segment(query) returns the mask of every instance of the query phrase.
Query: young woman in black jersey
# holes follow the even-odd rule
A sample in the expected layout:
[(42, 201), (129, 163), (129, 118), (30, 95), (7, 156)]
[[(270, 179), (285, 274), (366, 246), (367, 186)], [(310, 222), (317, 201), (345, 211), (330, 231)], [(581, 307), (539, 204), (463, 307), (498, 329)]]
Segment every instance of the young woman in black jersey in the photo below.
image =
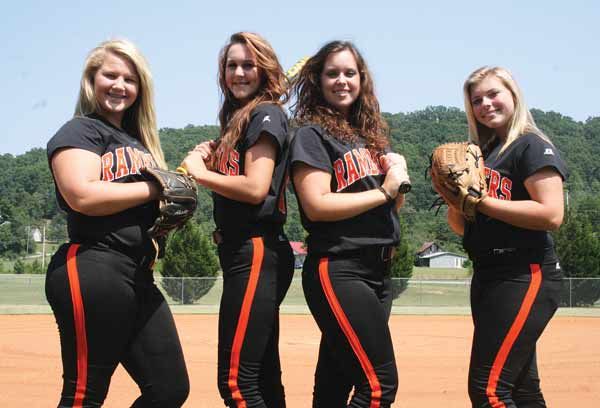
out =
[(505, 69), (498, 67), (483, 67), (473, 72), (464, 83), (465, 104), (471, 140), (482, 148), (489, 195), (477, 206), (478, 213), (474, 222), (466, 222), (459, 210), (454, 207), (451, 194), (441, 185), (434, 186), (449, 205), (448, 220), (450, 227), (458, 234), (463, 236), (463, 245), (473, 261), (474, 269), (471, 290), (471, 306), (474, 325), (474, 332), (469, 373), (469, 393), (473, 407), (507, 407), (529, 408), (546, 406), (541, 390), (536, 361), (536, 343), (558, 306), (562, 275), (549, 231), (558, 229), (563, 219), (563, 182), (566, 176), (566, 169), (557, 149), (537, 127), (511, 74)]
[(296, 86), (295, 118), (302, 127), (297, 130), (291, 153), (292, 179), (300, 207), (302, 223), (308, 234), (308, 254), (303, 267), (303, 288), (308, 305), (322, 333), (316, 372), (312, 406), (324, 408), (357, 407), (390, 407), (396, 396), (398, 379), (393, 347), (388, 324), (392, 300), (390, 265), (393, 250), (400, 237), (397, 209), (403, 204), (404, 198), (398, 191), (401, 183), (409, 180), (403, 156), (389, 152), (388, 129), (381, 115), (369, 71), (364, 60), (354, 45), (348, 42), (334, 41), (323, 46), (306, 64), (300, 72)]
[(63, 367), (63, 387), (59, 407), (95, 407), (103, 405), (111, 377), (118, 364), (122, 364), (140, 388), (141, 396), (133, 403), (133, 407), (180, 407), (186, 399), (189, 391), (188, 376), (179, 339), (170, 309), (153, 281), (152, 268), (160, 246), (146, 234), (157, 214), (158, 191), (154, 184), (144, 181), (138, 172), (141, 166), (166, 166), (159, 142), (154, 110), (151, 74), (143, 57), (133, 44), (124, 40), (113, 40), (102, 43), (91, 51), (85, 63), (75, 116), (60, 129), (47, 145), (47, 155), (56, 186), (57, 198), (60, 206), (66, 213), (70, 241), (59, 248), (49, 265), (46, 280), (46, 295), (54, 313), (59, 329)]
[(214, 235), (223, 272), (224, 285), (219, 316), (218, 387), (225, 404), (230, 407), (258, 407), (281, 408), (286, 406), (282, 382), (278, 347), (279, 331), (279, 306), (289, 287), (293, 273), (293, 253), (282, 228), (286, 218), (285, 192), (287, 173), (288, 142), (287, 137), (287, 119), (281, 107), (287, 99), (287, 80), (275, 54), (268, 42), (257, 34), (242, 32), (232, 35), (229, 42), (222, 50), (219, 61), (219, 81), (224, 100), (220, 111), (221, 135), (217, 142), (206, 142), (196, 147), (185, 159), (182, 164), (198, 183), (213, 190), (214, 217), (217, 228)]

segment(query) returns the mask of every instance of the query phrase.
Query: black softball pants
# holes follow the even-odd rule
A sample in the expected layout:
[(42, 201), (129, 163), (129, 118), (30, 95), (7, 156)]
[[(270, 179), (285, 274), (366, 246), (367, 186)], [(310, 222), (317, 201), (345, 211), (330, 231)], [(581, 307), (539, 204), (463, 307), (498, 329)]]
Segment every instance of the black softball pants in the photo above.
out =
[[(382, 260), (380, 247), (342, 255), (314, 256), (309, 253), (303, 267), (303, 287), (307, 303), (322, 333), (313, 394), (313, 408), (333, 408), (352, 407), (383, 408), (390, 407), (394, 400), (398, 386), (398, 377), (392, 341), (388, 325), (392, 300), (391, 281), (389, 277), (389, 260)], [(354, 389), (351, 399), (349, 393)]]
[(469, 394), (473, 407), (515, 408), (534, 408), (547, 407), (541, 391), (536, 359), (536, 343), (558, 307), (560, 297), (561, 275), (556, 267), (556, 263), (542, 265), (536, 264), (509, 265), (490, 267), (480, 270), (476, 268), (471, 287), (471, 306), (474, 325), (474, 331), (468, 380)]
[(285, 397), (281, 377), (281, 369), (279, 351), (279, 307), (291, 283), (294, 269), (294, 257), (287, 238), (281, 234), (272, 234), (261, 237), (254, 237), (244, 241), (224, 242), (218, 246), (219, 256), (223, 272), (223, 292), (220, 305), (218, 351), (218, 388), (226, 406), (233, 408), (257, 407), (276, 408), (286, 408)]
[(170, 408), (182, 406), (189, 393), (189, 381), (181, 346), (171, 312), (163, 296), (153, 282), (152, 271), (146, 268), (141, 269), (132, 258), (108, 248), (94, 247), (76, 244), (64, 244), (56, 253), (49, 264), (46, 280), (46, 296), (52, 308), (59, 329), (63, 368), (63, 386), (59, 407), (101, 407), (107, 394), (111, 377), (120, 362), (139, 386), (141, 394), (131, 407), (153, 407)]

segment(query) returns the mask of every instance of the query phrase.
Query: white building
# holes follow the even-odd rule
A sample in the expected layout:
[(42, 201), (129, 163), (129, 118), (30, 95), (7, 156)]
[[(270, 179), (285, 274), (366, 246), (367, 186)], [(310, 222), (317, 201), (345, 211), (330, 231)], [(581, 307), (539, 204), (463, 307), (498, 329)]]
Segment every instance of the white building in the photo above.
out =
[(419, 257), (419, 265), (432, 268), (462, 268), (464, 263), (468, 258), (464, 256), (457, 254), (449, 252), (436, 252), (430, 254), (424, 255)]
[(30, 235), (32, 240), (35, 242), (41, 243), (42, 241), (42, 233), (39, 228), (35, 227), (32, 227), (31, 230)]

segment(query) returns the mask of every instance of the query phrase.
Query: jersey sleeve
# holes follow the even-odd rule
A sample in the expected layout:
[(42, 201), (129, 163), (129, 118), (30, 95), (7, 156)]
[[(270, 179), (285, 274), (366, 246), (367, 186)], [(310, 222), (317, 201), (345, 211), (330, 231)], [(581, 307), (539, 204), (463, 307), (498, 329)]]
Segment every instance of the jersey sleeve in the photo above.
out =
[(101, 155), (105, 152), (104, 139), (101, 132), (95, 127), (90, 119), (77, 117), (71, 120), (61, 127), (58, 131), (50, 140), (47, 145), (47, 156), (49, 161), (55, 152), (62, 148), (77, 148), (89, 151)]
[(562, 159), (558, 150), (552, 144), (533, 134), (525, 135), (528, 139), (518, 163), (519, 170), (522, 175), (524, 180), (536, 172), (545, 167), (553, 168), (561, 176), (564, 181), (567, 178), (568, 174), (565, 162)]
[(297, 130), (292, 144), (290, 161), (292, 165), (295, 163), (303, 163), (312, 167), (329, 172), (333, 172), (333, 167), (322, 137), (321, 131), (313, 126), (305, 126)]
[(283, 111), (279, 106), (271, 104), (264, 104), (259, 106), (252, 112), (249, 124), (246, 133), (244, 142), (247, 150), (253, 146), (258, 140), (261, 135), (264, 134), (271, 136), (278, 149), (277, 158), (285, 145), (287, 137), (287, 119)]

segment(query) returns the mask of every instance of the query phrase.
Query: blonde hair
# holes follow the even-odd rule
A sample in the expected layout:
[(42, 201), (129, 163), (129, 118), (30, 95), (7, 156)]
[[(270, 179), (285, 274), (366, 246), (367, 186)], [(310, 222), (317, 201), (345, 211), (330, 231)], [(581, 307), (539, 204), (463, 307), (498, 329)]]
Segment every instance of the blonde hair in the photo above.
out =
[(468, 122), (470, 139), (476, 143), (484, 150), (493, 139), (494, 141), (495, 130), (480, 123), (476, 119), (472, 108), (471, 95), (471, 90), (473, 86), (478, 84), (489, 76), (493, 76), (500, 80), (505, 87), (511, 92), (514, 104), (514, 112), (508, 125), (508, 130), (506, 140), (499, 153), (501, 153), (514, 141), (519, 137), (527, 133), (532, 133), (551, 143), (549, 139), (537, 126), (526, 104), (520, 89), (510, 72), (506, 68), (485, 66), (476, 70), (468, 76), (464, 84), (463, 89), (465, 109)]
[(147, 62), (144, 57), (134, 44), (124, 39), (113, 39), (101, 43), (90, 52), (85, 62), (80, 87), (79, 95), (75, 110), (74, 116), (82, 116), (94, 113), (100, 114), (101, 110), (96, 98), (94, 87), (94, 78), (98, 70), (102, 65), (107, 55), (112, 54), (127, 59), (135, 67), (139, 82), (138, 95), (133, 105), (127, 109), (124, 115), (122, 125), (123, 129), (133, 136), (138, 138), (151, 154), (160, 168), (167, 168), (158, 134), (154, 104), (152, 76)]
[[(229, 147), (234, 147), (244, 133), (249, 123), (251, 113), (259, 105), (265, 103), (272, 103), (280, 106), (288, 101), (288, 81), (275, 53), (270, 44), (258, 34), (246, 32), (239, 32), (231, 35), (228, 43), (222, 48), (219, 58), (219, 85), (224, 99), (219, 114), (219, 120), (221, 128), (221, 143)], [(225, 74), (227, 61), (227, 55), (230, 47), (235, 44), (244, 44), (256, 60), (261, 83), (256, 93), (251, 100), (244, 104), (237, 100), (228, 88), (226, 84)]]

